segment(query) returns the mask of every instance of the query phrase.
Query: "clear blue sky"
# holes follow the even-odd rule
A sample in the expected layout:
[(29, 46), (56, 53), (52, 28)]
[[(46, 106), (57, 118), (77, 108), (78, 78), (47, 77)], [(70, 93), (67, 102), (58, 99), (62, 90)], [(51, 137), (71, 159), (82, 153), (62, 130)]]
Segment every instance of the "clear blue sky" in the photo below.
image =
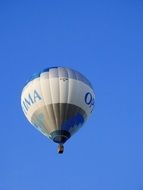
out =
[[(90, 189), (97, 190), (143, 190), (143, 0), (97, 0), (93, 1), (89, 0), (32, 1), (28, 1), (0, 1), (0, 70), (1, 68), (0, 81), (1, 88), (0, 95), (1, 116), (0, 137), (0, 190), (86, 190)], [(97, 97), (95, 110), (92, 116), (81, 130), (66, 143), (64, 155), (58, 155), (56, 151), (56, 145), (33, 128), (29, 124), (21, 110), (20, 101), (21, 91), (26, 81), (32, 74), (41, 70), (44, 68), (57, 65), (70, 67), (79, 71), (88, 77), (95, 89)]]

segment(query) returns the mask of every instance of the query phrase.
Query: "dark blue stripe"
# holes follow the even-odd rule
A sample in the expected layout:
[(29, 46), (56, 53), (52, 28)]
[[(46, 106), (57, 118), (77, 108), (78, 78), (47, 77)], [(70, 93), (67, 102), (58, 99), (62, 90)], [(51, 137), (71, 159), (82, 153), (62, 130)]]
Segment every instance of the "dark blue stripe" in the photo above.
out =
[[(92, 86), (90, 82), (89, 82), (87, 78), (77, 71), (73, 70), (69, 68), (71, 72), (70, 72), (69, 76), (67, 75), (66, 68), (58, 66), (54, 67), (50, 67), (43, 70), (39, 73), (33, 75), (26, 83), (26, 85), (31, 81), (39, 77), (40, 77), (41, 74), (45, 72), (49, 72), (50, 69), (62, 68), (66, 70), (63, 70), (63, 71), (59, 73), (55, 72), (53, 75), (53, 78), (59, 77), (63, 77), (67, 78), (67, 77), (72, 79), (76, 79), (83, 82), (88, 85), (92, 88)], [(76, 76), (75, 74), (76, 72)]]
[(41, 73), (36, 73), (34, 74), (27, 80), (25, 85), (26, 85), (31, 81), (37, 78), (39, 78)]
[(27, 80), (25, 85), (26, 85), (31, 81), (39, 77), (40, 77), (41, 73), (48, 72), (50, 69), (57, 68), (59, 67), (50, 67), (48, 68), (47, 68), (38, 73), (33, 74), (28, 80)]
[(41, 73), (47, 72), (51, 69), (57, 68), (59, 67), (51, 67), (47, 68), (41, 71)]

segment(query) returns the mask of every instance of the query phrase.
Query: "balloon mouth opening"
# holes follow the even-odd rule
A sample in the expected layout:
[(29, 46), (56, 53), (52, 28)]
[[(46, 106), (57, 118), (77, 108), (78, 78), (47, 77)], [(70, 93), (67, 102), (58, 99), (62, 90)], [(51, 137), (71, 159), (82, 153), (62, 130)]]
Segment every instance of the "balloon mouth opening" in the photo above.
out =
[(55, 131), (54, 131), (50, 134), (51, 138), (55, 143), (64, 144), (71, 136), (69, 132), (64, 130), (57, 130)]

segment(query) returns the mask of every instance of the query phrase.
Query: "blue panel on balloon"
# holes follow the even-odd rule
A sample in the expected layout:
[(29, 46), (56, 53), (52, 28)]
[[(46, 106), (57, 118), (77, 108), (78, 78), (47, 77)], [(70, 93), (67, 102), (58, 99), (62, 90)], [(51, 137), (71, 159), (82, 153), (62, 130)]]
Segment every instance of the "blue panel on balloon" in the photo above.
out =
[(63, 130), (70, 131), (72, 127), (73, 129), (76, 125), (77, 127), (82, 125), (84, 123), (84, 119), (82, 115), (79, 113), (77, 113), (77, 114), (66, 121), (62, 124), (61, 129)]

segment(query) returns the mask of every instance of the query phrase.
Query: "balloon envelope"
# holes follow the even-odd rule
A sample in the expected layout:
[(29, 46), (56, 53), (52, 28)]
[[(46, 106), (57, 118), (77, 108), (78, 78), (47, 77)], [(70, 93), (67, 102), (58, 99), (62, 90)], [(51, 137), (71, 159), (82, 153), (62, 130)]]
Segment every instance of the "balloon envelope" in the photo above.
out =
[(42, 71), (38, 74), (33, 76), (27, 83), (22, 92), (21, 98), (21, 102), (22, 108), (26, 116), (30, 123), (36, 127), (40, 132), (51, 139), (55, 142), (61, 144), (65, 143), (74, 133), (78, 131), (81, 126), (82, 126), (89, 116), (94, 108), (95, 96), (93, 89), (90, 83), (83, 75), (76, 71), (68, 68), (62, 67), (52, 67)]

